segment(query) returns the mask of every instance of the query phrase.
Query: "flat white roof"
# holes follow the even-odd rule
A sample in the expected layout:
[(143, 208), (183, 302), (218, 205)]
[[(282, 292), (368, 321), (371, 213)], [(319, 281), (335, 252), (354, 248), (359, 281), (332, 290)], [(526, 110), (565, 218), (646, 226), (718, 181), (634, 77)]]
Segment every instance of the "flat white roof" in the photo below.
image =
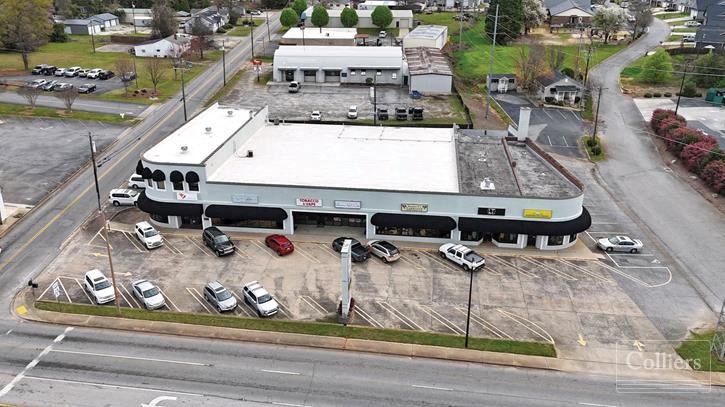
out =
[[(217, 102), (172, 133), (163, 140), (144, 153), (143, 159), (150, 162), (188, 164), (202, 164), (207, 157), (219, 147), (240, 128), (245, 124), (250, 117), (251, 110), (221, 106)], [(186, 151), (182, 150), (182, 146), (186, 146)]]
[(291, 46), (283, 45), (276, 50), (274, 56), (274, 69), (315, 69), (319, 69), (374, 68), (401, 69), (403, 64), (402, 49), (398, 47), (384, 47), (334, 46)]
[[(321, 33), (319, 28), (308, 28), (304, 30), (304, 38), (309, 39), (324, 39), (328, 38), (337, 39), (348, 39), (353, 40), (357, 32), (357, 28), (323, 28)], [(299, 39), (303, 38), (303, 31), (298, 27), (291, 27), (283, 36), (284, 39)]]
[[(454, 134), (453, 128), (416, 128), (299, 124), (274, 125), (268, 124), (250, 137), (244, 144), (238, 147), (238, 154), (232, 155), (212, 174), (207, 174), (207, 181), (246, 184), (262, 184), (409, 191), (442, 192), (457, 193), (459, 189)], [(247, 150), (253, 150), (253, 158), (245, 158)]]
[(407, 34), (405, 38), (435, 39), (447, 32), (447, 27), (438, 25), (419, 25), (414, 29)]

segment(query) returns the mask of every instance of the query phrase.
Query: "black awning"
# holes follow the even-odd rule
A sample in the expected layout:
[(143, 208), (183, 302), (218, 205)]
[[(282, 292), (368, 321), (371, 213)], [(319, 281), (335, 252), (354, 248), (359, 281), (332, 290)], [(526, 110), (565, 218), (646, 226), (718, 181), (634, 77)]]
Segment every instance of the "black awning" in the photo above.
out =
[(280, 208), (269, 207), (247, 206), (221, 205), (209, 205), (205, 211), (205, 216), (212, 218), (220, 218), (230, 220), (263, 220), (282, 221), (288, 217), (287, 212)]
[(142, 191), (138, 199), (137, 204), (138, 208), (147, 213), (168, 216), (201, 216), (203, 212), (203, 207), (201, 204), (179, 203), (171, 203), (155, 201), (147, 197), (144, 190)]
[(449, 231), (456, 228), (456, 223), (454, 219), (446, 216), (418, 215), (399, 214), (377, 213), (371, 217), (371, 223), (376, 226), (389, 227), (425, 228)]
[(141, 175), (144, 169), (143, 164), (141, 160), (139, 160), (136, 167), (135, 173)]
[(144, 179), (148, 179), (152, 178), (152, 171), (147, 167), (145, 167), (140, 174)]
[(185, 178), (187, 183), (198, 183), (199, 181), (199, 177), (197, 173), (193, 171), (189, 171), (188, 173), (187, 171)]
[(178, 171), (172, 171), (169, 177), (170, 181), (175, 183), (184, 181), (184, 177), (182, 173)]
[(159, 170), (155, 170), (152, 174), (152, 179), (155, 181), (165, 181), (166, 177), (163, 171)]
[(458, 223), (459, 229), (464, 232), (505, 233), (512, 233), (532, 235), (540, 235), (555, 236), (568, 235), (582, 232), (588, 229), (591, 225), (591, 218), (587, 209), (583, 207), (581, 215), (577, 218), (572, 220), (560, 222), (507, 220), (487, 218), (476, 218), (460, 217)]

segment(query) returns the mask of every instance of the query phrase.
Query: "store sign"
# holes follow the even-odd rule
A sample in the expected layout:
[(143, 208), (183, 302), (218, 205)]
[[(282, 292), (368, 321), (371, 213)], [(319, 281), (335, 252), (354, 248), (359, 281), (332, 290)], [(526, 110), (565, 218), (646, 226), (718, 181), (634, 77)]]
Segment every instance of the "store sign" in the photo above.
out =
[(233, 194), (232, 197), (232, 203), (249, 204), (258, 204), (258, 195), (250, 194)]
[(428, 204), (406, 203), (401, 203), (401, 211), (406, 212), (428, 212)]
[(335, 208), (344, 209), (361, 209), (361, 202), (359, 201), (337, 200), (334, 201), (334, 206)]
[(321, 199), (311, 198), (297, 198), (296, 200), (296, 204), (297, 206), (310, 207), (322, 207), (322, 201)]
[(552, 219), (552, 212), (551, 210), (529, 209), (524, 209), (523, 216), (523, 217), (528, 218)]
[(505, 212), (506, 212), (505, 208), (485, 208), (479, 207), (478, 210), (478, 215), (497, 216), (505, 216)]
[(198, 199), (198, 193), (196, 192), (177, 192), (176, 194), (177, 200), (186, 201), (197, 201)]

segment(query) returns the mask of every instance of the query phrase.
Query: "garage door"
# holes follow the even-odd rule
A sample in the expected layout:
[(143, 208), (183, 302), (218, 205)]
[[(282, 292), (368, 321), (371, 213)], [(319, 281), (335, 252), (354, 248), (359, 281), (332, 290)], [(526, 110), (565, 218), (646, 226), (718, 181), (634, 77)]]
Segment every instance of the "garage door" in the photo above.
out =
[(325, 82), (333, 82), (335, 83), (340, 82), (340, 70), (326, 70), (324, 71), (325, 75)]
[(316, 82), (316, 77), (317, 71), (315, 70), (303, 70), (304, 79), (304, 82)]

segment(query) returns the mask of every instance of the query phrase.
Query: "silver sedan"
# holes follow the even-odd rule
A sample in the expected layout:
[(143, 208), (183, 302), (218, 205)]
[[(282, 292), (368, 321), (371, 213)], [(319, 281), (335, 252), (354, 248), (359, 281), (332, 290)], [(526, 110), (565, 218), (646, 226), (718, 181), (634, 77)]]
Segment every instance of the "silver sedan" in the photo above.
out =
[(623, 252), (636, 253), (642, 250), (644, 244), (639, 240), (629, 238), (631, 237), (619, 235), (601, 239), (598, 240), (597, 245), (599, 248), (608, 252), (615, 252), (613, 251)]

